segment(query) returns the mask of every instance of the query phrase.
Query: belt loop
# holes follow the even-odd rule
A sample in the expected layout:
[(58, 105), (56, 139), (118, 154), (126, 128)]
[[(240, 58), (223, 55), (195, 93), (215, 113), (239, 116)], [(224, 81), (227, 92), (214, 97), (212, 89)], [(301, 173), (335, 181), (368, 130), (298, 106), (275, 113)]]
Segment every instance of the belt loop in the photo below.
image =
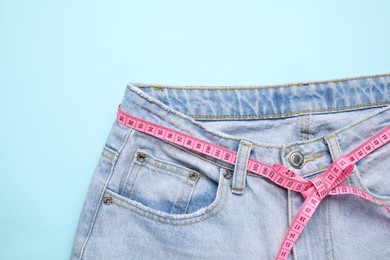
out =
[(332, 161), (335, 161), (338, 157), (342, 156), (342, 152), (341, 152), (337, 137), (334, 133), (324, 137), (325, 141), (328, 146), (332, 159)]
[(253, 145), (252, 143), (244, 140), (240, 140), (240, 141), (237, 153), (235, 165), (234, 169), (233, 178), (232, 188), (231, 192), (235, 194), (243, 194), (245, 189), (246, 177), (248, 162), (250, 153), (252, 149)]
[[(332, 161), (335, 161), (337, 158), (342, 156), (343, 154), (338, 141), (337, 135), (333, 133), (331, 133), (331, 134), (324, 137), (326, 143), (329, 149), (332, 159)], [(348, 176), (342, 183), (342, 184), (346, 184), (350, 185), (350, 176)], [(357, 169), (355, 168), (353, 172)]]

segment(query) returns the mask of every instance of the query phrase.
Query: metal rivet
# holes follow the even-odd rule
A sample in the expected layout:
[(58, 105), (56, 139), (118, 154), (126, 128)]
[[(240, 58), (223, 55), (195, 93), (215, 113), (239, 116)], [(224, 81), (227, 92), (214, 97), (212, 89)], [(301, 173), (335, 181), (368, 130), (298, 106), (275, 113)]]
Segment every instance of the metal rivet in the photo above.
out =
[(230, 179), (232, 176), (232, 171), (230, 170), (226, 170), (225, 169), (224, 176), (226, 179)]
[(137, 160), (143, 162), (144, 161), (146, 156), (148, 156), (146, 154), (142, 152), (138, 152), (137, 156)]
[(105, 197), (104, 198), (104, 204), (109, 205), (112, 203), (112, 197), (111, 196), (107, 196)]
[(305, 163), (305, 159), (303, 154), (298, 151), (293, 151), (295, 152), (291, 153), (289, 160), (291, 165), (295, 168), (302, 168)]
[(198, 176), (198, 173), (193, 171), (193, 173), (192, 171), (189, 175), (189, 178), (194, 181), (197, 180)]

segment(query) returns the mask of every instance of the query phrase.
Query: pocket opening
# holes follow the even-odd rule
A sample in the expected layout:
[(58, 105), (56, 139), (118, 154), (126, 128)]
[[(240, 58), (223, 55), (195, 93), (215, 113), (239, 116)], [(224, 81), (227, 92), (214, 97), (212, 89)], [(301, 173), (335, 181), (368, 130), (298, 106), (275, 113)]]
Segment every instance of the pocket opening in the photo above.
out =
[(388, 148), (384, 146), (379, 148), (379, 149), (368, 155), (360, 161), (355, 164), (355, 170), (351, 176), (354, 181), (358, 183), (359, 188), (365, 192), (389, 205), (390, 205), (390, 168), (389, 170), (390, 157), (388, 154)]
[(194, 188), (198, 180), (202, 175), (194, 170), (169, 162), (159, 159), (144, 149), (137, 148), (135, 152), (120, 195), (144, 204), (155, 209), (169, 213), (181, 214), (185, 213)]
[(211, 203), (205, 204), (190, 213), (187, 212), (183, 214), (168, 213), (145, 205), (137, 201), (121, 195), (107, 188), (104, 195), (112, 197), (112, 204), (110, 205), (118, 206), (118, 210), (126, 210), (132, 214), (134, 213), (148, 219), (161, 223), (173, 225), (186, 225), (200, 222), (218, 214), (225, 206), (229, 191), (229, 180), (224, 177), (225, 168), (219, 168), (219, 180), (216, 187), (214, 199)]

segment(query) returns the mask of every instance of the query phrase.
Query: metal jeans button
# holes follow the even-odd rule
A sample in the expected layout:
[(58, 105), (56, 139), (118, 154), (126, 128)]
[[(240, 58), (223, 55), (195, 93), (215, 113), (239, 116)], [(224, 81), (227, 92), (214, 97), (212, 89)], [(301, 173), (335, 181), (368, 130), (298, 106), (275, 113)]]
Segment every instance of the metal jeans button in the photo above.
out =
[(197, 172), (192, 171), (191, 173), (190, 171), (189, 178), (194, 181), (198, 179), (199, 176)]
[(224, 173), (225, 174), (223, 174), (226, 179), (230, 179), (232, 176), (232, 172), (233, 171), (229, 170), (226, 169)]
[(144, 153), (140, 152), (138, 152), (137, 156), (137, 160), (143, 162), (144, 161), (146, 156), (148, 156)]
[(293, 151), (295, 152), (291, 153), (289, 160), (290, 164), (295, 168), (302, 168), (305, 163), (305, 159), (303, 154), (298, 151)]
[(104, 197), (104, 201), (103, 199), (104, 204), (109, 205), (112, 203), (112, 197), (111, 196), (108, 196)]

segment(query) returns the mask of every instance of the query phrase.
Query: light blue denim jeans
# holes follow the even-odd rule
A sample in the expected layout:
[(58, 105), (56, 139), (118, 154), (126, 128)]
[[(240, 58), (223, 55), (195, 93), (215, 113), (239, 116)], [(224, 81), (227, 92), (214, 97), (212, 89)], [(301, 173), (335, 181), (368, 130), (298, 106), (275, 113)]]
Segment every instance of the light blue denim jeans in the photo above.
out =
[[(347, 153), (390, 124), (390, 74), (268, 86), (172, 86), (138, 83), (127, 84), (121, 106), (123, 111), (135, 116), (185, 133), (237, 152), (236, 166), (162, 140), (119, 124), (115, 119), (92, 178), (86, 197), (75, 236), (71, 259), (274, 259), (289, 225), (304, 201), (303, 195), (285, 189), (260, 176), (245, 170), (248, 157), (270, 164), (282, 164), (308, 180), (320, 175), (336, 158)], [(384, 208), (354, 195), (339, 195), (325, 197), (297, 241), (288, 259), (390, 259), (390, 216)], [(384, 145), (358, 162), (354, 171), (343, 183), (355, 186), (390, 206), (390, 145)], [(303, 165), (293, 166), (290, 155), (298, 150), (303, 156)]]

